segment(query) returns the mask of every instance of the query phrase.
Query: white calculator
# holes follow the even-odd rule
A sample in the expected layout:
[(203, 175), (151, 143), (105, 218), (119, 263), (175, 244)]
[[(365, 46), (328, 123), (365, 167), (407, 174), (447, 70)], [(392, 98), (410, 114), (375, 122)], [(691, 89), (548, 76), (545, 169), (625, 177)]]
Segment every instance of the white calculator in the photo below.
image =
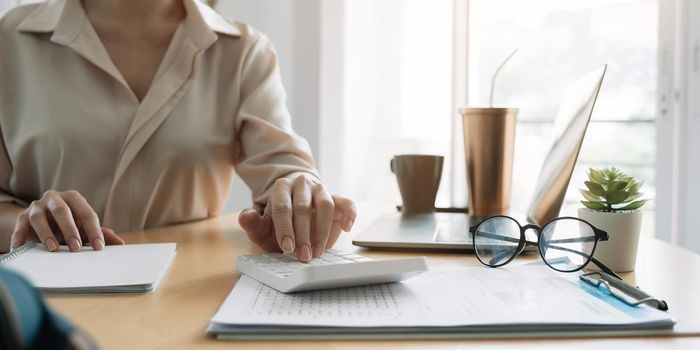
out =
[(326, 251), (319, 257), (307, 263), (302, 263), (293, 254), (270, 253), (259, 255), (245, 255), (237, 258), (237, 267), (238, 271), (283, 293), (312, 290), (357, 286), (401, 281), (427, 271), (427, 265), (425, 257), (379, 260), (374, 260), (363, 256), (332, 249)]

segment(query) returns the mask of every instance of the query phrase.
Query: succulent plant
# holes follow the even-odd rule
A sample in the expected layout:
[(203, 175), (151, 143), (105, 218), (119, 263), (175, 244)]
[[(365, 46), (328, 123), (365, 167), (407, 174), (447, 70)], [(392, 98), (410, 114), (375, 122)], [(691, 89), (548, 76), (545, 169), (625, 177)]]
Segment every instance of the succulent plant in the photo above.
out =
[(596, 211), (613, 212), (635, 210), (641, 208), (648, 200), (639, 198), (644, 194), (639, 191), (643, 183), (624, 173), (615, 167), (611, 167), (602, 169), (597, 169), (590, 167), (588, 173), (589, 180), (585, 182), (586, 189), (579, 189), (585, 199), (580, 202), (586, 207)]

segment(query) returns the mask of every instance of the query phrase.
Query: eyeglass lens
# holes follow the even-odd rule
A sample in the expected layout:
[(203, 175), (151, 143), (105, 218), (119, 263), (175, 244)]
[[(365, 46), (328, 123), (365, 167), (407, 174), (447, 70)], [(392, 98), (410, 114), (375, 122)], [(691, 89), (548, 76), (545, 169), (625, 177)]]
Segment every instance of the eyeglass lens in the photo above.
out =
[(474, 236), (475, 251), (478, 259), (486, 265), (494, 267), (500, 266), (508, 262), (517, 252), (521, 237), (520, 227), (515, 220), (507, 217), (493, 217), (484, 221), (478, 226)]
[(551, 222), (544, 227), (539, 238), (539, 243), (541, 256), (548, 265), (556, 270), (567, 272), (578, 270), (583, 266), (588, 263), (595, 247), (596, 239), (595, 233), (591, 225), (583, 221), (572, 219), (559, 219)]
[[(542, 257), (549, 266), (556, 270), (565, 272), (576, 271), (588, 262), (595, 246), (596, 238), (592, 226), (583, 221), (571, 218), (564, 218), (554, 220), (542, 228), (538, 243)], [(510, 261), (513, 257), (519, 253), (518, 249), (521, 239), (521, 227), (513, 218), (497, 216), (487, 219), (479, 225), (474, 233), (474, 247), (478, 259), (486, 265), (494, 267), (502, 266)]]

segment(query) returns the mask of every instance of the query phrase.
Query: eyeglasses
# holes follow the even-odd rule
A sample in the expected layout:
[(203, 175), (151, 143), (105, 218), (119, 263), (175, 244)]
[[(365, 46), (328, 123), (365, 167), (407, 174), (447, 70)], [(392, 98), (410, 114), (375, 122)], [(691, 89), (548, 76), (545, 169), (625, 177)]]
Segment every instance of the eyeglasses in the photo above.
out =
[[(490, 217), (470, 228), (473, 238), (473, 247), (479, 261), (485, 265), (492, 267), (500, 267), (510, 262), (523, 251), (526, 246), (538, 246), (539, 253), (544, 262), (552, 269), (563, 272), (574, 272), (582, 269), (591, 261), (604, 272), (621, 279), (616, 273), (593, 257), (598, 241), (608, 241), (608, 234), (585, 221), (574, 217), (560, 217), (552, 220), (541, 227), (531, 224), (522, 226), (513, 217), (500, 215)], [(537, 232), (537, 242), (526, 239), (526, 233), (529, 229)]]

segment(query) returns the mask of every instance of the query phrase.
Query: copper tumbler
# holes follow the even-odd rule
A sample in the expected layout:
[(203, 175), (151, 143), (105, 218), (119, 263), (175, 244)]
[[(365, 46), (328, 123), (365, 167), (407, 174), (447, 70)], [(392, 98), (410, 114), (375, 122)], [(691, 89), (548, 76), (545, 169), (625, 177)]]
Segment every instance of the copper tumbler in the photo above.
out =
[(470, 215), (480, 217), (499, 214), (504, 214), (508, 212), (510, 203), (513, 161), (517, 108), (464, 108), (459, 111), (462, 116), (469, 202), (468, 206)]

